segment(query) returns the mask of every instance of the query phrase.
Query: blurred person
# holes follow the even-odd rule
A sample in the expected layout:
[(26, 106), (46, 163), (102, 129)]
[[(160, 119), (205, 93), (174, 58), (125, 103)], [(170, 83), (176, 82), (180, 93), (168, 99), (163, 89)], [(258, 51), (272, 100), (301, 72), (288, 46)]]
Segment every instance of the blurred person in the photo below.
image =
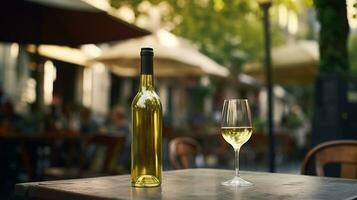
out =
[(52, 104), (46, 109), (45, 118), (45, 130), (51, 132), (56, 132), (64, 128), (65, 124), (64, 116), (62, 110), (63, 103), (62, 100), (61, 96), (58, 94), (54, 94), (53, 97)]
[(60, 116), (59, 108), (55, 105), (53, 104), (46, 108), (45, 113), (45, 119), (44, 117), (45, 125), (45, 130), (50, 132), (55, 131), (57, 131), (60, 125), (59, 125), (58, 121), (59, 121), (61, 117)]
[(102, 132), (119, 135), (124, 137), (125, 139), (125, 145), (123, 149), (123, 152), (119, 159), (119, 163), (123, 165), (126, 169), (127, 171), (130, 167), (130, 151), (131, 137), (130, 124), (126, 116), (126, 110), (123, 106), (119, 105), (120, 106), (115, 106), (112, 111), (104, 129), (102, 129)]
[(0, 105), (4, 104), (6, 100), (6, 98), (4, 94), (3, 88), (1, 82), (0, 84)]
[(281, 116), (280, 123), (275, 127), (275, 131), (278, 133), (288, 133), (290, 132), (289, 121), (288, 122), (289, 118), (289, 114), (291, 113), (285, 113)]
[(310, 126), (308, 121), (300, 106), (301, 105), (295, 104), (291, 107), (291, 113), (289, 117), (289, 123), (291, 127), (295, 128), (296, 139), (297, 145), (300, 150), (305, 148), (306, 144), (306, 135), (308, 134), (308, 130)]
[(0, 135), (2, 135), (16, 132), (20, 132), (23, 127), (23, 121), (21, 117), (17, 114), (15, 113), (13, 105), (10, 101), (7, 101), (1, 105), (0, 112)]
[(69, 104), (67, 107), (67, 125), (68, 125), (67, 129), (71, 131), (77, 132), (81, 130), (81, 113), (82, 109), (79, 105), (75, 104)]
[(97, 122), (96, 122), (92, 116), (92, 112), (90, 108), (84, 107), (81, 109), (80, 116), (80, 133), (83, 134), (87, 135), (90, 134), (94, 134), (98, 131), (99, 127)]
[(104, 132), (125, 136), (126, 140), (129, 140), (130, 142), (130, 133), (129, 122), (127, 119), (126, 114), (126, 110), (124, 107), (120, 106), (116, 106), (112, 111), (104, 129)]
[(70, 103), (68, 104), (54, 104), (51, 106), (52, 110), (51, 114), (53, 115), (55, 130), (60, 131), (60, 130), (71, 131), (79, 131), (80, 129), (80, 115), (79, 110), (77, 106)]
[(62, 124), (63, 122), (62, 126), (63, 125), (62, 129), (66, 130), (70, 129), (70, 123), (72, 112), (76, 112), (75, 111), (74, 107), (70, 104), (63, 104), (62, 109), (62, 113), (63, 119)]

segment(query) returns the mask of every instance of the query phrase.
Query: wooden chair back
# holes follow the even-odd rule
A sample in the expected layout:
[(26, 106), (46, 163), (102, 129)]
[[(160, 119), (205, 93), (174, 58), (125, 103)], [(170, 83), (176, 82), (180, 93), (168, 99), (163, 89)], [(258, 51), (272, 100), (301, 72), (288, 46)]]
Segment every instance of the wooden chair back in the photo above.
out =
[(307, 171), (309, 164), (314, 157), (315, 159), (315, 168), (317, 176), (325, 176), (324, 166), (330, 163), (340, 163), (341, 165), (340, 178), (357, 178), (357, 140), (339, 140), (337, 141), (326, 142), (317, 146), (308, 152), (303, 162), (301, 170), (301, 174), (307, 174)]
[(194, 139), (189, 137), (179, 137), (172, 139), (169, 143), (169, 157), (171, 165), (176, 169), (185, 169), (195, 167), (195, 160), (196, 156), (200, 154), (202, 151), (201, 145)]

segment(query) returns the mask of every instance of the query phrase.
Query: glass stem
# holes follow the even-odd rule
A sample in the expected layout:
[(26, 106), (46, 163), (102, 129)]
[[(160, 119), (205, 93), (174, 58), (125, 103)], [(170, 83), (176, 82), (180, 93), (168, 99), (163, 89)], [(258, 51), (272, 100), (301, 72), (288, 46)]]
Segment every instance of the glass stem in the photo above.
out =
[(240, 147), (234, 149), (235, 153), (235, 177), (239, 177), (239, 155)]

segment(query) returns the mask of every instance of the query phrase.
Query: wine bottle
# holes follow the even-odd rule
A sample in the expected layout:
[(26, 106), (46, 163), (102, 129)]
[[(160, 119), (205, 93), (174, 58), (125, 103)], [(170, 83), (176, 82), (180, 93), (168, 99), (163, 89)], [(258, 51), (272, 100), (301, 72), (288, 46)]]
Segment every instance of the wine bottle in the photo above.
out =
[(132, 186), (137, 187), (155, 187), (161, 185), (162, 163), (162, 106), (159, 98), (154, 89), (153, 68), (153, 48), (142, 48), (140, 53), (141, 57), (141, 66), (139, 90), (132, 103), (132, 132), (131, 155), (131, 178)]

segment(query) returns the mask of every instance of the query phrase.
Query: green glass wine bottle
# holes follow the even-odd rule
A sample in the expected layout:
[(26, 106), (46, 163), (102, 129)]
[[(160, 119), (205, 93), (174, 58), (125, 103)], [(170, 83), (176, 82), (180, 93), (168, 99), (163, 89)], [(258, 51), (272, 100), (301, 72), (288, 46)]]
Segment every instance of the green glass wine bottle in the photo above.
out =
[(142, 48), (140, 53), (141, 57), (141, 66), (139, 90), (132, 103), (132, 132), (131, 155), (131, 176), (132, 186), (137, 187), (156, 187), (161, 185), (162, 163), (162, 106), (159, 98), (154, 89), (153, 68), (153, 48)]

